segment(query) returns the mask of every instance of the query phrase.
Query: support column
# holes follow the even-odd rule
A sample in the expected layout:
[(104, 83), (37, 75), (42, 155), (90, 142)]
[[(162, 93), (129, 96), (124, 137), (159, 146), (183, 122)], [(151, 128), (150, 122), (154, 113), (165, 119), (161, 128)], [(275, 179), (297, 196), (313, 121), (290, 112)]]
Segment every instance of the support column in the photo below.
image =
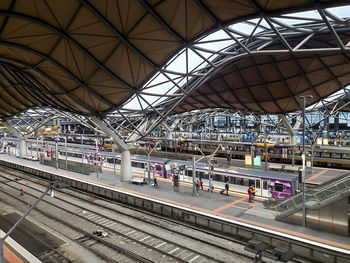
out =
[(107, 126), (102, 120), (94, 116), (95, 117), (91, 117), (91, 121), (92, 121), (104, 132), (110, 137), (112, 137), (114, 141), (119, 147), (121, 149), (122, 155), (121, 161), (120, 178), (121, 181), (127, 181), (131, 180), (132, 176), (131, 162), (131, 158), (130, 151), (132, 147), (130, 144), (126, 144), (123, 140), (122, 138), (108, 127)]
[(226, 124), (225, 122), (226, 126), (225, 124), (226, 130), (226, 132), (229, 132), (230, 130), (230, 117), (226, 116)]
[(15, 136), (20, 139), (20, 157), (22, 158), (27, 157), (27, 150), (26, 137), (24, 136), (14, 128), (6, 121), (2, 121), (3, 125)]
[(169, 145), (170, 149), (173, 149), (174, 144), (175, 145), (172, 140), (173, 138), (173, 132), (169, 130), (168, 129), (168, 133)]
[(336, 136), (340, 135), (338, 134), (339, 132), (339, 113), (338, 111), (334, 117), (334, 129), (336, 132)]
[(127, 150), (123, 149), (122, 152), (121, 168), (120, 177), (121, 182), (125, 182), (131, 180), (132, 177), (131, 162), (130, 150)]
[(25, 139), (20, 139), (20, 157), (23, 158), (27, 157), (27, 144)]
[(296, 139), (296, 135), (295, 130), (299, 129), (302, 122), (302, 118), (300, 116), (297, 120), (296, 123), (293, 128), (285, 116), (285, 115), (280, 114), (282, 115), (279, 115), (280, 119), (282, 119), (283, 122), (286, 127), (288, 132), (290, 136), (290, 141), (292, 145), (292, 166), (294, 166), (295, 162), (295, 153)]

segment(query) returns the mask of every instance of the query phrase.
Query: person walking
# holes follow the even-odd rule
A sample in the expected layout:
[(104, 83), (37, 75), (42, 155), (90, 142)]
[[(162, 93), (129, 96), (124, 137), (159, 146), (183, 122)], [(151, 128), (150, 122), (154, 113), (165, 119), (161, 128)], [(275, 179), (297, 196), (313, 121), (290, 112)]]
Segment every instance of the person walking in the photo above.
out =
[(248, 190), (249, 201), (247, 202), (251, 203), (252, 201), (252, 195), (253, 195), (251, 187), (249, 187)]
[(229, 184), (227, 180), (225, 185), (226, 195), (228, 195), (229, 188)]
[(198, 179), (197, 179), (196, 183), (195, 187), (196, 185), (196, 192), (198, 196), (199, 194), (200, 183)]
[(22, 186), (20, 189), (20, 195), (23, 196), (24, 194), (24, 190)]
[(209, 186), (208, 191), (211, 192), (212, 192), (214, 187), (213, 186), (213, 181), (211, 177), (209, 180)]

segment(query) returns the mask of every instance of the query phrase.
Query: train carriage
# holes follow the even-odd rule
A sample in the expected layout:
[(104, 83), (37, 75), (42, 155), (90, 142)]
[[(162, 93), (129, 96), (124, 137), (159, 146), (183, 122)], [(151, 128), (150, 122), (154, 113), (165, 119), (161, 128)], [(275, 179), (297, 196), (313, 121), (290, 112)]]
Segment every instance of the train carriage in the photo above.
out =
[[(230, 185), (230, 189), (240, 192), (246, 193), (248, 187), (252, 185), (255, 187), (257, 195), (262, 197), (285, 198), (289, 197), (295, 194), (298, 184), (298, 179), (297, 175), (284, 173), (268, 172), (254, 169), (234, 168), (225, 168), (215, 167), (212, 173), (213, 182), (221, 182), (222, 186), (227, 180)], [(209, 179), (209, 167), (199, 163), (196, 169), (196, 176), (205, 179)], [(188, 168), (190, 178), (192, 175), (192, 166), (189, 166)]]

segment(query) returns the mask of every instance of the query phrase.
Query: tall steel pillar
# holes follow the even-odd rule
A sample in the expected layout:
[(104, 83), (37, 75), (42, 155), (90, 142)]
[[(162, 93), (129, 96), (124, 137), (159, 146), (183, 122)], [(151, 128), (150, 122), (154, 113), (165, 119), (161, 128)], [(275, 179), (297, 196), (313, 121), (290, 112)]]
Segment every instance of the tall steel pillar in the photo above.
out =
[(100, 119), (97, 117), (93, 116), (92, 118), (91, 116), (91, 121), (95, 123), (100, 129), (110, 137), (112, 137), (115, 143), (120, 147), (122, 154), (121, 160), (120, 181), (124, 182), (127, 181), (131, 180), (132, 176), (130, 150), (132, 147), (131, 145), (127, 144), (112, 130)]
[(303, 227), (306, 227), (306, 199), (305, 176), (305, 162), (306, 158), (305, 141), (306, 140), (305, 133), (305, 115), (306, 99), (309, 98), (313, 98), (313, 96), (311, 95), (306, 95), (304, 96), (300, 96), (300, 97), (302, 100), (302, 106), (303, 126), (303, 151), (302, 155), (303, 167), (303, 174), (302, 178), (303, 190), (302, 196), (303, 195), (302, 217), (302, 223)]

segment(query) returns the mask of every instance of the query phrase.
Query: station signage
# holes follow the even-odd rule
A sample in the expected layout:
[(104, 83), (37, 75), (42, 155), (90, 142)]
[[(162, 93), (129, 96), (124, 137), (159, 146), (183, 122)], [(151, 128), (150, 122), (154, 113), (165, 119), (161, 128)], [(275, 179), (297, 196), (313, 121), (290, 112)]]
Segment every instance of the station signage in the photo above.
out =
[(323, 141), (323, 145), (328, 145), (329, 141), (328, 143), (328, 139), (324, 138)]
[(57, 133), (57, 131), (43, 131), (39, 133), (42, 135), (56, 135)]
[(316, 143), (318, 145), (322, 145), (322, 138), (317, 138)]

